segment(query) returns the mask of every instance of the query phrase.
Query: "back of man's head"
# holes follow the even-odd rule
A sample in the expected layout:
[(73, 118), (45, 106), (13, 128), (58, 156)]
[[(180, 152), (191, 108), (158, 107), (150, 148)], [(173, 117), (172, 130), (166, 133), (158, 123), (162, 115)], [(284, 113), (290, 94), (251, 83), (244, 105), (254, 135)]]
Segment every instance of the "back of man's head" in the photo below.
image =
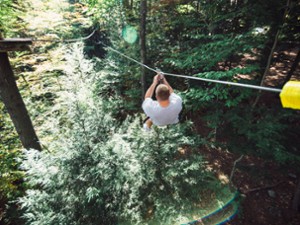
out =
[(158, 101), (163, 101), (168, 100), (170, 95), (170, 91), (167, 85), (163, 84), (159, 84), (156, 89), (155, 94), (156, 92), (156, 97)]

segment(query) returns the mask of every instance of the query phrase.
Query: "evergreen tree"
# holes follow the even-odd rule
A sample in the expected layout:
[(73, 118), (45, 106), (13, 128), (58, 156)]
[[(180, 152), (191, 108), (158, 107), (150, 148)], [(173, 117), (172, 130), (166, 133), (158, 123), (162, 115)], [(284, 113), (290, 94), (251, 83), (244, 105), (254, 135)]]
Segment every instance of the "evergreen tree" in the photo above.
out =
[(105, 102), (95, 94), (98, 86), (93, 82), (97, 79), (103, 81), (107, 78), (101, 75), (103, 71), (95, 72), (93, 68), (93, 64), (82, 56), (82, 47), (75, 46), (68, 57), (67, 81), (69, 85), (64, 94), (65, 101), (68, 107), (68, 113), (64, 117), (69, 126), (60, 137), (50, 148), (51, 152), (40, 152), (33, 150), (26, 151), (22, 165), (27, 172), (27, 181), (31, 186), (26, 196), (20, 199), (22, 206), (25, 211), (24, 216), (30, 224), (94, 224), (114, 224), (119, 223), (150, 224), (154, 221), (164, 224), (174, 224), (179, 214), (188, 214), (201, 198), (199, 191), (215, 184), (213, 177), (204, 169), (205, 162), (196, 147), (202, 142), (195, 137), (189, 123), (173, 126), (166, 129), (158, 129), (149, 134), (142, 132), (139, 120), (129, 117), (119, 126), (105, 106), (107, 104), (117, 104), (113, 102)]

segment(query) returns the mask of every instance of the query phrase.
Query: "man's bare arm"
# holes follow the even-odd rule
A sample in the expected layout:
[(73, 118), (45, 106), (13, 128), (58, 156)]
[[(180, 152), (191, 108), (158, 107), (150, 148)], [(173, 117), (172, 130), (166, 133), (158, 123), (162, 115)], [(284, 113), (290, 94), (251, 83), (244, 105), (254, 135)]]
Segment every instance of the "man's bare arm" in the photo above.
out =
[(169, 88), (170, 94), (174, 92), (173, 88), (172, 88), (164, 76), (163, 75), (162, 83), (164, 84)]
[(147, 98), (152, 98), (155, 88), (158, 83), (158, 80), (159, 76), (157, 75), (153, 78), (153, 82), (146, 92), (145, 96), (145, 100)]
[(145, 100), (147, 98), (152, 98), (156, 85), (157, 84), (152, 83), (151, 85), (146, 92), (145, 96)]

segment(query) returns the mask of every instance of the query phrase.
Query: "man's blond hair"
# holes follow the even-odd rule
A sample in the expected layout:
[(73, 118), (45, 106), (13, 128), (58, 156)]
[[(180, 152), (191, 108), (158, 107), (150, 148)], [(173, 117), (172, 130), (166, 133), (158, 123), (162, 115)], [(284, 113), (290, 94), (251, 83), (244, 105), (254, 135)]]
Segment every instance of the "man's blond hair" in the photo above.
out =
[(156, 92), (156, 98), (157, 96), (158, 100), (163, 101), (168, 100), (170, 95), (170, 91), (167, 85), (163, 84), (159, 84), (156, 89), (155, 94)]

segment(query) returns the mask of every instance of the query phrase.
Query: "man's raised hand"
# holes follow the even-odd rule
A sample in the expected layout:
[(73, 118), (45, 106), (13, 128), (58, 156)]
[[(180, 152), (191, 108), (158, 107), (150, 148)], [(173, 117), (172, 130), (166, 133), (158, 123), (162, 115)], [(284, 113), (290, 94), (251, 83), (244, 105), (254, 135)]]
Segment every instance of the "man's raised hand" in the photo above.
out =
[(154, 76), (153, 80), (153, 84), (158, 84), (160, 80), (160, 75), (158, 74)]
[(164, 73), (157, 73), (158, 79), (158, 80), (160, 83), (164, 83), (165, 78), (163, 74)]

